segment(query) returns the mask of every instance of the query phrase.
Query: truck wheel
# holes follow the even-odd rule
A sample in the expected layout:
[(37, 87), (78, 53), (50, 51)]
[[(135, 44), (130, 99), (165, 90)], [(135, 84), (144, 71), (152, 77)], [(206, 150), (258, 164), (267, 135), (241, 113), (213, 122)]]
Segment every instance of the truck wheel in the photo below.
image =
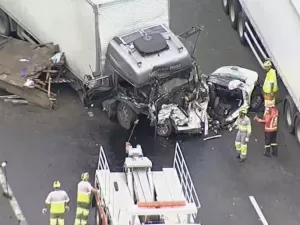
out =
[(221, 0), (222, 2), (223, 9), (226, 14), (230, 13), (229, 12), (229, 0)]
[(295, 123), (295, 134), (298, 144), (300, 144), (300, 114), (298, 113), (296, 114)]
[(240, 6), (237, 0), (232, 0), (230, 1), (229, 10), (229, 14), (232, 27), (235, 29), (237, 28), (238, 16), (238, 15), (241, 10)]
[(242, 45), (247, 45), (247, 42), (244, 34), (245, 34), (246, 27), (245, 23), (246, 25), (246, 18), (245, 16), (241, 11), (238, 15), (238, 22), (237, 26), (239, 37), (239, 39)]
[(128, 130), (130, 129), (133, 123), (136, 119), (137, 118), (137, 114), (135, 113), (131, 107), (126, 104), (122, 102), (119, 102), (117, 106), (117, 116), (119, 124), (124, 128)]
[(264, 100), (264, 98), (261, 90), (257, 87), (253, 90), (251, 97), (250, 108), (253, 111), (259, 111), (259, 109), (263, 106)]
[(290, 133), (294, 133), (294, 117), (296, 110), (293, 101), (290, 96), (287, 96), (284, 102), (284, 113), (285, 119), (284, 119)]
[(9, 36), (11, 32), (10, 29), (10, 27), (9, 18), (5, 12), (0, 9), (0, 34), (5, 36)]
[(164, 137), (168, 137), (172, 134), (173, 128), (172, 123), (170, 119), (166, 119), (164, 122), (164, 124), (158, 124), (156, 128), (157, 135)]

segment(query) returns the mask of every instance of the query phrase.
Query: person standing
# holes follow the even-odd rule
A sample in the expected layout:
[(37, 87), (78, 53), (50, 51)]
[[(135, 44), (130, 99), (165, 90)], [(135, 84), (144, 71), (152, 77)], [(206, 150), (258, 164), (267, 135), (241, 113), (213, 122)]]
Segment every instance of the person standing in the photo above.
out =
[(44, 215), (47, 211), (49, 207), (50, 209), (50, 225), (64, 225), (64, 219), (65, 211), (69, 211), (69, 203), (70, 199), (65, 191), (60, 189), (61, 185), (60, 181), (55, 181), (53, 184), (54, 191), (50, 192), (47, 197), (45, 201), (46, 206), (42, 211)]
[(86, 172), (81, 174), (81, 180), (78, 184), (77, 197), (77, 203), (76, 216), (74, 225), (86, 225), (89, 213), (91, 201), (91, 193), (97, 193), (97, 189), (93, 187), (89, 181), (89, 173)]
[(264, 95), (265, 106), (270, 104), (274, 104), (275, 106), (275, 94), (277, 93), (278, 89), (277, 79), (276, 75), (276, 71), (272, 68), (272, 64), (270, 60), (266, 60), (263, 65), (266, 72), (266, 75), (265, 80), (263, 85), (263, 89)]
[(233, 125), (233, 127), (237, 128), (238, 131), (236, 137), (235, 142), (235, 146), (236, 150), (238, 153), (237, 157), (239, 160), (239, 162), (244, 162), (246, 158), (247, 154), (247, 144), (248, 144), (251, 133), (252, 132), (251, 121), (247, 115), (247, 110), (246, 108), (242, 108), (239, 113), (239, 116)]
[(265, 143), (265, 150), (264, 154), (266, 157), (270, 157), (271, 153), (272, 150), (272, 155), (277, 156), (278, 152), (277, 151), (277, 138), (278, 122), (278, 118), (279, 112), (278, 111), (273, 104), (266, 106), (265, 113), (262, 120), (256, 116), (255, 115), (254, 120), (260, 123), (264, 123)]

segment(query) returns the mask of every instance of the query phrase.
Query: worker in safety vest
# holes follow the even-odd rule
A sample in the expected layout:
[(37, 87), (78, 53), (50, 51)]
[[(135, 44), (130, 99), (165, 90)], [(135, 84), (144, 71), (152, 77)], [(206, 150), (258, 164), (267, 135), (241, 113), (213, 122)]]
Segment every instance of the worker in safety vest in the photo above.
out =
[(59, 181), (55, 181), (53, 184), (54, 191), (50, 192), (47, 197), (45, 201), (46, 206), (42, 211), (44, 215), (46, 213), (48, 208), (50, 208), (50, 225), (64, 225), (64, 217), (65, 211), (69, 211), (69, 198), (67, 194), (64, 190), (60, 190), (61, 185)]
[(238, 153), (237, 158), (238, 158), (240, 162), (244, 162), (246, 158), (247, 154), (247, 144), (249, 141), (252, 129), (251, 126), (251, 121), (247, 115), (247, 108), (242, 108), (239, 113), (239, 116), (233, 125), (237, 130), (238, 128), (238, 130), (235, 141), (235, 146), (236, 150)]
[(263, 119), (261, 119), (256, 116), (255, 115), (254, 120), (260, 123), (264, 123), (265, 124), (264, 128), (265, 138), (265, 150), (264, 155), (268, 157), (270, 157), (270, 153), (272, 149), (272, 155), (277, 156), (277, 140), (278, 118), (279, 113), (277, 109), (276, 109), (274, 105), (268, 105), (266, 108), (265, 113)]
[(275, 106), (275, 94), (277, 93), (278, 89), (277, 79), (276, 75), (276, 71), (272, 68), (272, 64), (270, 60), (266, 60), (263, 65), (266, 72), (266, 75), (265, 80), (263, 86), (264, 98), (265, 102), (265, 106), (269, 104), (274, 104)]
[(82, 173), (81, 176), (82, 182), (81, 180), (78, 184), (77, 197), (77, 203), (76, 216), (74, 225), (87, 225), (87, 221), (89, 213), (91, 201), (91, 193), (97, 193), (97, 189), (93, 188), (93, 187), (89, 181), (89, 175), (86, 171), (86, 173)]

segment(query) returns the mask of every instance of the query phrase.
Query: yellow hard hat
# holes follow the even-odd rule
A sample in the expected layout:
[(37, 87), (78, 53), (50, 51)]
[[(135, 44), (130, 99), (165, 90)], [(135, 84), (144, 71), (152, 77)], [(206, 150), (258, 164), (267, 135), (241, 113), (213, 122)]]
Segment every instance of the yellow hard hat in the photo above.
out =
[(272, 65), (272, 64), (270, 60), (266, 60), (263, 65), (265, 69), (267, 69), (273, 66)]
[(53, 184), (53, 188), (60, 188), (61, 187), (61, 183), (58, 181), (54, 181)]
[(86, 172), (81, 174), (81, 179), (85, 181), (89, 180), (89, 173)]
[(239, 112), (242, 113), (247, 114), (247, 110), (248, 112), (247, 108), (241, 108)]

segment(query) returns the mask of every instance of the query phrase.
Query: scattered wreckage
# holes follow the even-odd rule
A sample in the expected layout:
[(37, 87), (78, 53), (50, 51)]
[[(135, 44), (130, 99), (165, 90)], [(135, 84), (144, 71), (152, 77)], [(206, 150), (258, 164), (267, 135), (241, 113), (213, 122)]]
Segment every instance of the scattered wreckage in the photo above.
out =
[(0, 88), (13, 95), (1, 96), (1, 99), (14, 103), (24, 103), (28, 102), (45, 108), (51, 109), (56, 99), (56, 95), (51, 92), (51, 83), (68, 83), (69, 81), (63, 77), (65, 70), (65, 58), (64, 54), (58, 51), (58, 46), (51, 44), (33, 44), (26, 41), (0, 35)]
[[(150, 121), (150, 125), (155, 127), (158, 135), (166, 137), (174, 133), (202, 133), (207, 134), (210, 127), (215, 127), (214, 123), (220, 127), (224, 124), (233, 122), (238, 114), (238, 109), (243, 106), (252, 104), (254, 100), (261, 104), (253, 94), (257, 90), (258, 76), (256, 72), (238, 67), (222, 67), (209, 75), (200, 75), (198, 67), (193, 56), (195, 45), (189, 51), (182, 42), (197, 33), (197, 40), (202, 28), (193, 28), (177, 36), (163, 24), (149, 29), (147, 33), (141, 31), (114, 38), (108, 46), (104, 71), (98, 87), (97, 100), (101, 99), (103, 108), (111, 119), (116, 117), (120, 125), (126, 129), (130, 129), (132, 125), (139, 115), (146, 115)], [(258, 95), (261, 102), (262, 96)]]

